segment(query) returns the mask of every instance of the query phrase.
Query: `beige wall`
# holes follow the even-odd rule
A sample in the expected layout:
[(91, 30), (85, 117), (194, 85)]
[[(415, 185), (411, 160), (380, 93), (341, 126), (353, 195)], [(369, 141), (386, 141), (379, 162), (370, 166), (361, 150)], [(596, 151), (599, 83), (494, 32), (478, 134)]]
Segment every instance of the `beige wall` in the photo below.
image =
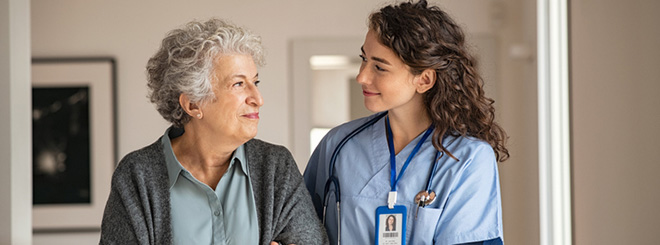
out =
[(660, 226), (660, 191), (656, 188), (660, 187), (658, 152), (660, 133), (660, 78), (660, 29), (658, 25), (660, 21), (660, 2), (653, 0), (618, 1), (614, 0), (592, 1), (571, 1), (571, 43), (573, 162), (574, 233), (575, 244), (658, 244), (657, 233)]
[[(276, 1), (198, 1), (188, 2), (174, 1), (166, 2), (153, 0), (141, 1), (98, 1), (64, 0), (60, 1), (32, 0), (32, 48), (34, 57), (86, 56), (105, 55), (117, 57), (119, 90), (119, 154), (122, 155), (150, 143), (163, 133), (167, 125), (145, 98), (146, 92), (144, 69), (147, 60), (155, 51), (167, 31), (193, 19), (205, 19), (213, 16), (225, 18), (251, 29), (261, 35), (267, 50), (267, 65), (260, 70), (261, 84), (265, 101), (258, 137), (287, 146), (290, 142), (290, 131), (288, 127), (291, 114), (289, 110), (289, 89), (287, 85), (290, 75), (288, 66), (290, 41), (297, 38), (312, 37), (362, 37), (366, 31), (366, 18), (369, 13), (388, 2), (379, 0), (361, 1), (298, 1), (294, 0)], [(488, 9), (483, 0), (454, 0), (442, 2), (471, 33), (491, 33), (488, 18)]]
[(538, 145), (537, 73), (536, 52), (536, 6), (535, 1), (521, 0), (506, 1), (503, 24), (498, 29), (499, 36), (501, 61), (499, 65), (501, 72), (501, 85), (498, 89), (500, 101), (495, 103), (500, 119), (509, 136), (508, 146), (511, 156), (510, 160), (500, 164), (500, 176), (502, 189), (503, 217), (506, 244), (517, 245), (539, 244), (539, 208)]
[[(362, 38), (366, 30), (366, 18), (370, 12), (392, 1), (380, 0), (359, 1), (349, 0), (319, 1), (286, 0), (276, 1), (170, 1), (150, 0), (138, 1), (32, 0), (31, 4), (32, 26), (32, 53), (36, 57), (91, 56), (114, 56), (118, 61), (118, 92), (119, 152), (120, 156), (152, 142), (163, 133), (167, 125), (146, 98), (144, 67), (147, 60), (155, 51), (166, 32), (194, 18), (203, 19), (213, 16), (227, 18), (262, 35), (267, 51), (267, 65), (260, 70), (261, 88), (265, 101), (261, 114), (259, 138), (290, 147), (292, 143), (291, 123), (294, 117), (307, 116), (291, 109), (290, 44), (292, 40), (303, 38)], [(496, 104), (499, 119), (510, 134), (511, 159), (500, 166), (506, 244), (536, 244), (538, 240), (538, 193), (536, 131), (536, 73), (533, 58), (511, 55), (512, 46), (529, 48), (534, 54), (535, 32), (535, 8), (533, 1), (517, 0), (448, 0), (435, 2), (445, 7), (466, 30), (469, 36), (490, 36), (495, 37), (501, 59), (497, 69), (501, 71), (496, 88), (499, 98)], [(97, 236), (88, 234), (40, 234), (35, 237), (34, 244), (82, 244), (93, 243)], [(359, 47), (354, 47), (357, 56)]]

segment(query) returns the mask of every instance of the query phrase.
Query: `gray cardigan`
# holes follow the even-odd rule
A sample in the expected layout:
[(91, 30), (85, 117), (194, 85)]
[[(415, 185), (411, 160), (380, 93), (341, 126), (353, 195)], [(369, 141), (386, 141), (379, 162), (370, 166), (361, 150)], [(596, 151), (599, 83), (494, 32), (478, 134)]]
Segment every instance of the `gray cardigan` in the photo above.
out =
[[(103, 217), (100, 244), (172, 244), (172, 238), (170, 208), (170, 199), (167, 170), (162, 145), (160, 139), (146, 147), (128, 154), (119, 163), (113, 175), (110, 195), (106, 205)], [(253, 138), (245, 144), (245, 148), (257, 211), (261, 244), (269, 244), (272, 240), (287, 244), (328, 244), (328, 239), (325, 231), (314, 210), (311, 200), (300, 173), (289, 151), (284, 147), (271, 144)]]

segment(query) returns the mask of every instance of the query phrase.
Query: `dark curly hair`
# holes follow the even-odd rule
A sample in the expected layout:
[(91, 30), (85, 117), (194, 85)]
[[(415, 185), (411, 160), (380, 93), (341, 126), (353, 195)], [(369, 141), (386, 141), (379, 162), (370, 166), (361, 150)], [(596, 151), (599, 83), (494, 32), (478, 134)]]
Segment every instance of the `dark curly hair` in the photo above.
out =
[(436, 74), (436, 82), (432, 88), (425, 93), (424, 103), (435, 128), (433, 135), (433, 143), (436, 149), (456, 159), (442, 144), (442, 139), (445, 134), (468, 136), (474, 137), (488, 142), (494, 150), (498, 161), (503, 162), (509, 158), (509, 153), (505, 145), (507, 137), (506, 132), (498, 124), (494, 122), (495, 110), (493, 106), (494, 100), (485, 96), (483, 88), (483, 80), (476, 69), (476, 60), (468, 53), (463, 31), (448, 14), (436, 6), (428, 6), (425, 0), (414, 3), (407, 2), (396, 5), (389, 5), (370, 15), (369, 20), (369, 28), (377, 33), (380, 43), (392, 49), (410, 69), (411, 73), (415, 75), (421, 74), (425, 69), (434, 69)]

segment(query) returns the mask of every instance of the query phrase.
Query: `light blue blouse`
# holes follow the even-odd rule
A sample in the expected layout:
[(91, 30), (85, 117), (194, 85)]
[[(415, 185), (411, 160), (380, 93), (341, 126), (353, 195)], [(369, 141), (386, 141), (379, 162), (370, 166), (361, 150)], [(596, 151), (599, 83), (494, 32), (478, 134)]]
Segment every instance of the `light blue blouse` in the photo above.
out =
[(162, 139), (169, 179), (170, 189), (173, 240), (175, 244), (258, 244), (259, 234), (256, 207), (253, 195), (249, 172), (247, 165), (244, 149), (242, 145), (236, 149), (231, 159), (229, 167), (218, 183), (215, 191), (192, 176), (178, 161), (172, 150), (170, 138), (174, 138), (184, 134), (181, 129), (169, 128)]
[[(446, 137), (443, 144), (459, 161), (453, 159), (445, 155), (439, 160), (431, 189), (436, 192), (437, 196), (434, 202), (424, 208), (419, 208), (418, 218), (414, 218), (417, 205), (413, 202), (416, 194), (425, 189), (436, 152), (429, 137), (407, 168), (397, 185), (397, 205), (405, 205), (408, 210), (408, 220), (406, 230), (406, 244), (456, 244), (487, 240), (503, 237), (501, 203), (497, 164), (493, 150), (488, 143), (471, 137)], [(336, 175), (339, 179), (341, 191), (341, 239), (344, 244), (374, 244), (375, 236), (375, 211), (378, 206), (387, 206), (387, 197), (390, 190), (390, 161), (386, 135), (384, 117), (372, 126), (366, 129), (347, 142), (339, 154), (335, 168)], [(305, 181), (319, 215), (322, 209), (325, 183), (329, 176), (329, 162), (336, 145), (348, 134), (374, 116), (347, 122), (331, 130), (319, 144), (310, 159), (304, 174)], [(334, 193), (330, 191), (325, 226), (332, 244), (336, 244), (337, 236), (337, 222)], [(403, 164), (422, 136), (420, 135), (406, 146), (396, 157), (396, 173), (399, 174)]]

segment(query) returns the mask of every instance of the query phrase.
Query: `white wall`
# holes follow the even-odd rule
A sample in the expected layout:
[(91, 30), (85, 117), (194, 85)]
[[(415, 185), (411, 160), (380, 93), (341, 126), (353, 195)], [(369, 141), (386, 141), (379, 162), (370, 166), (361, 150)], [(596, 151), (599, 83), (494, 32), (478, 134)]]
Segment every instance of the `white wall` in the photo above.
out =
[(30, 37), (29, 28), (30, 24), (29, 9), (29, 2), (18, 0), (0, 0), (0, 244), (30, 244), (32, 240), (31, 233), (31, 204), (32, 200), (31, 191), (31, 113), (30, 106), (31, 102), (30, 75), (30, 49), (29, 45)]
[[(167, 1), (147, 0), (139, 1), (33, 0), (31, 5), (32, 25), (32, 53), (36, 57), (93, 56), (112, 56), (116, 58), (118, 67), (119, 152), (120, 156), (154, 141), (163, 133), (167, 125), (146, 98), (144, 67), (148, 59), (155, 51), (166, 32), (194, 18), (203, 19), (213, 16), (227, 18), (260, 34), (267, 49), (267, 65), (260, 70), (261, 89), (266, 103), (261, 111), (261, 120), (258, 138), (290, 147), (292, 143), (291, 121), (301, 113), (291, 111), (290, 45), (292, 40), (303, 38), (323, 38), (364, 37), (367, 14), (392, 1), (386, 0), (355, 1), (351, 0), (319, 1), (285, 0), (275, 1)], [(533, 43), (525, 34), (526, 26), (534, 26), (535, 16), (515, 11), (535, 11), (528, 1), (518, 0), (448, 0), (437, 2), (448, 10), (470, 35), (491, 35), (497, 38), (502, 58), (499, 94), (501, 101), (496, 102), (501, 122), (511, 136), (511, 160), (500, 165), (504, 210), (505, 238), (508, 244), (534, 244), (538, 239), (538, 192), (536, 173), (536, 146), (535, 65), (529, 61), (510, 56), (509, 51), (512, 43)], [(95, 236), (73, 235), (62, 243), (94, 243)], [(51, 241), (53, 236), (63, 238), (62, 234), (40, 234), (35, 237), (35, 243)], [(356, 56), (360, 47), (355, 47)]]
[(313, 127), (331, 128), (347, 121), (350, 119), (349, 88), (349, 79), (356, 70), (349, 71), (343, 70), (314, 70), (312, 73), (312, 90), (311, 97), (313, 98), (311, 102), (312, 106), (311, 117)]
[(658, 151), (660, 132), (660, 68), (660, 33), (659, 22), (660, 1), (651, 0), (639, 0), (627, 1), (605, 0), (601, 1), (571, 1), (571, 42), (573, 166), (574, 234), (575, 244), (658, 244), (657, 232), (660, 227), (660, 190)]

